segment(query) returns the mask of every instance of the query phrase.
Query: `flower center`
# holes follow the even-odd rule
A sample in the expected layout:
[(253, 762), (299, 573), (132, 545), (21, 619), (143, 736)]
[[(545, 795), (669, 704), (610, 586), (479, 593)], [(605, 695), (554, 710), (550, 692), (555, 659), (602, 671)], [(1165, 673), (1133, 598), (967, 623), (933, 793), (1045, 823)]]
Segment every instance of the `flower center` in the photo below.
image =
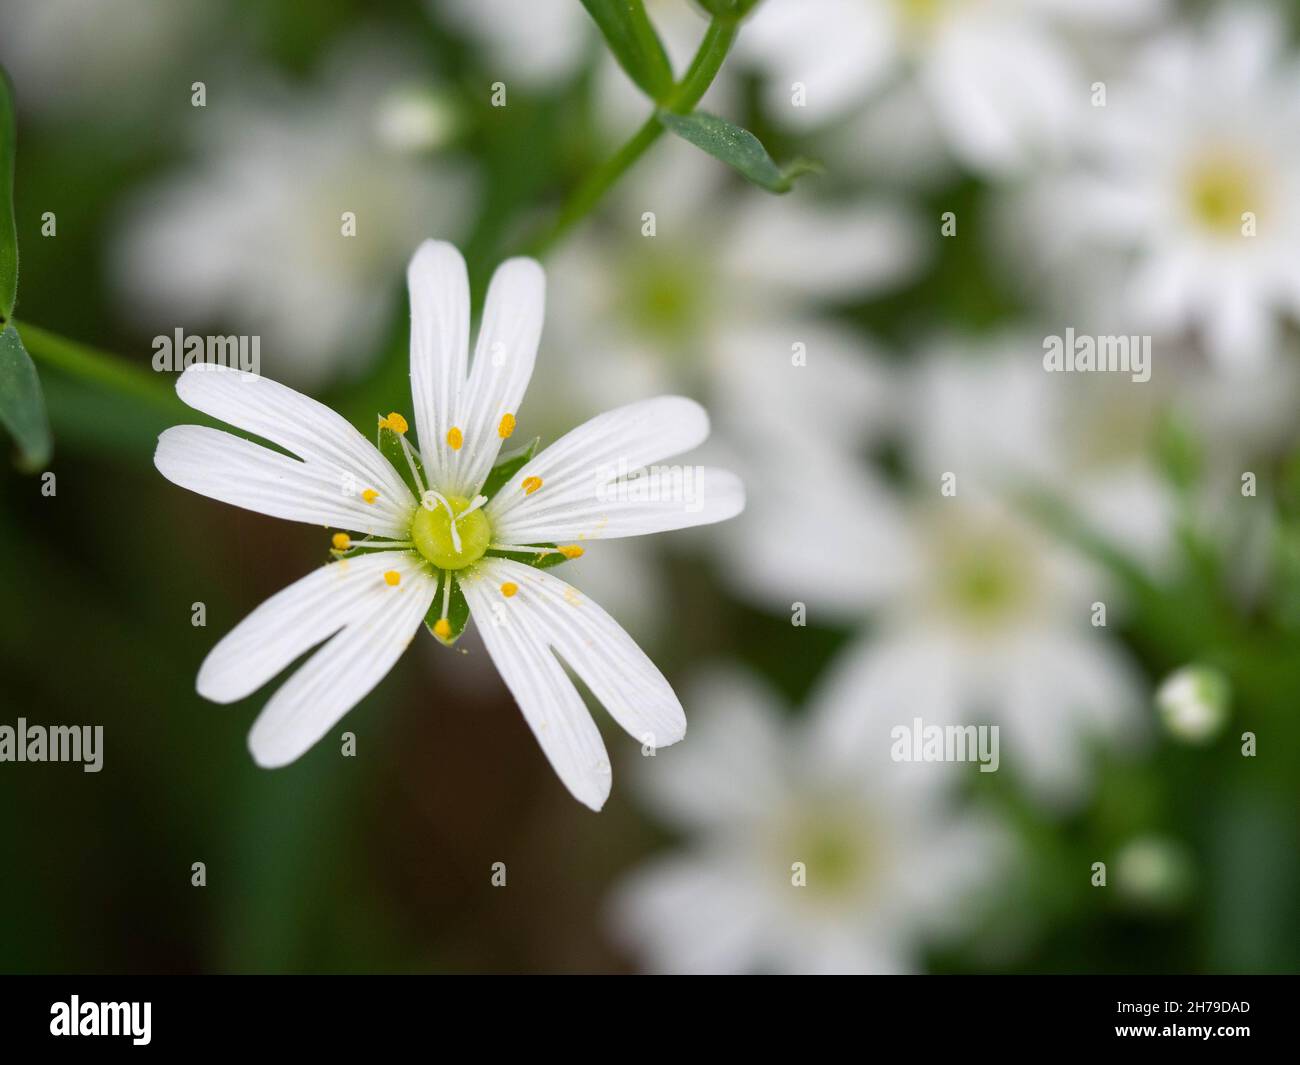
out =
[(904, 34), (914, 39), (929, 37), (960, 0), (893, 0), (898, 20)]
[(420, 554), (439, 569), (463, 570), (484, 556), (490, 542), (491, 530), (489, 522), (478, 503), (459, 496), (444, 496), (429, 490), (412, 520), (411, 537)]
[(1185, 179), (1189, 209), (1194, 220), (1204, 228), (1220, 233), (1236, 233), (1243, 224), (1242, 215), (1248, 211), (1259, 212), (1260, 186), (1259, 174), (1243, 160), (1217, 153), (1195, 162), (1188, 170)]

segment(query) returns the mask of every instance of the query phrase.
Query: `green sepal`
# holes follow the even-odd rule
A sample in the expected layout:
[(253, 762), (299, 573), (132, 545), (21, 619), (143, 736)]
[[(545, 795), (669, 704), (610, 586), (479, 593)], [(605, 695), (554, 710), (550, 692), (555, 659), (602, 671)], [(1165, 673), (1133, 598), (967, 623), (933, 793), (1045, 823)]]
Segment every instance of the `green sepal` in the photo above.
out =
[(0, 424), (6, 428), (17, 444), (19, 468), (27, 472), (36, 472), (49, 460), (52, 445), (42, 388), (35, 366), (23, 345), (17, 331), (11, 323), (0, 332)]
[(747, 130), (715, 115), (700, 111), (684, 115), (662, 110), (658, 114), (658, 121), (672, 133), (731, 166), (756, 185), (776, 194), (788, 192), (793, 186), (795, 179), (803, 174), (821, 172), (820, 164), (804, 159), (797, 159), (783, 168), (777, 165), (757, 138)]
[(540, 443), (540, 437), (536, 437), (526, 445), (500, 455), (480, 490), (482, 494), (491, 498), (535, 455)]
[[(547, 569), (572, 560), (556, 550), (548, 553), (490, 551), (489, 556), (505, 558), (539, 569)], [(556, 548), (556, 544), (537, 544), (532, 546), (539, 548)]]
[[(470, 616), (469, 606), (458, 581), (454, 581), (453, 574), (441, 570), (439, 586), (425, 619), (425, 624), (433, 636), (446, 646), (453, 646), (463, 634)], [(435, 624), (442, 616), (443, 588), (442, 581), (453, 580), (448, 607), (447, 619), (451, 627), (451, 634), (445, 639), (438, 635), (434, 628)]]
[(428, 482), (423, 469), (418, 452), (412, 447), (411, 452), (411, 462), (408, 461), (401, 443), (401, 434), (384, 425), (385, 416), (380, 415), (377, 431), (376, 444), (381, 453), (385, 457), (418, 500), (421, 495), (418, 485), (414, 482), (411, 472), (412, 461), (421, 479), (427, 487)]

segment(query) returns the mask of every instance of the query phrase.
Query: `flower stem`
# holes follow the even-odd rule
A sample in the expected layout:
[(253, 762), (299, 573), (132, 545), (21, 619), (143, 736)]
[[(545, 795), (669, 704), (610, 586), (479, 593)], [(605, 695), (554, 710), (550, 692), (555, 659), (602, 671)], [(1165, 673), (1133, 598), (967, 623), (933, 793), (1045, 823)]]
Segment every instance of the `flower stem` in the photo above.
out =
[[(582, 218), (586, 216), (617, 181), (665, 131), (656, 112), (600, 167), (579, 186), (562, 208), (554, 223), (528, 246), (528, 253), (539, 258), (553, 248)], [(678, 113), (689, 113), (704, 95), (717, 75), (736, 37), (738, 26), (737, 20), (714, 17), (686, 73), (662, 101), (661, 108)]]
[(152, 373), (129, 363), (116, 356), (29, 324), (14, 322), (26, 350), (37, 363), (127, 396), (141, 400), (158, 409), (175, 414), (186, 409), (167, 381)]

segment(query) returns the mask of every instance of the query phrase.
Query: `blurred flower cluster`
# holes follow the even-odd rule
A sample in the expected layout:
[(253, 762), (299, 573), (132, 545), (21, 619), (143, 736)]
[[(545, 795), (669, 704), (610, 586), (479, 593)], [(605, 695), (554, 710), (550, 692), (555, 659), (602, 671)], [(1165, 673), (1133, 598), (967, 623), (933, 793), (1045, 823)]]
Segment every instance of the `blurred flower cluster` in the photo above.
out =
[[(708, 460), (738, 471), (748, 486), (745, 514), (667, 543), (605, 543), (568, 565), (664, 666), (688, 713), (686, 740), (660, 752), (624, 745), (612, 813), (537, 812), (539, 836), (583, 840), (527, 859), (559, 870), (510, 880), (510, 926), (531, 948), (474, 956), (466, 942), (447, 948), (441, 925), (496, 921), (423, 868), (370, 887), (364, 906), (402, 908), (410, 934), (379, 946), (362, 934), (342, 965), (821, 972), (1295, 969), (1300, 841), (1300, 372), (1300, 54), (1297, 11), (1265, 0), (760, 0), (702, 105), (756, 131), (774, 158), (814, 157), (824, 169), (774, 197), (685, 142), (665, 137), (548, 256), (547, 323), (520, 431), (546, 440), (602, 410), (666, 391), (698, 399), (713, 417)], [(37, 243), (25, 283), (35, 321), (56, 321), (77, 284), (89, 294), (74, 324), (147, 362), (147, 337), (175, 329), (259, 334), (265, 374), (328, 399), (362, 425), (406, 393), (403, 265), (424, 235), (457, 241), (480, 277), (650, 113), (577, 0), (427, 0), (380, 9), (339, 2), (297, 26), (287, 4), (171, 5), (1, 1), (0, 58), (16, 82), (34, 217), (55, 208), (82, 262)], [(422, 781), (418, 752), (443, 734), (419, 721), (434, 698), (459, 717), (496, 685), (476, 644), (461, 662), (427, 659), (389, 681), (410, 705), (392, 742), (418, 764), (398, 771), (408, 806), (488, 804), (493, 777), (442, 789)], [(115, 456), (145, 479), (149, 464), (54, 376), (49, 407), (69, 452)], [(483, 863), (513, 840), (491, 817), (450, 810), (408, 827)], [(923, 727), (997, 727), (998, 759), (914, 759), (911, 735)], [(678, 74), (704, 34), (708, 15), (689, 0), (645, 0)], [(391, 844), (389, 829), (370, 842), (334, 838), (312, 851), (319, 871)], [(1105, 370), (1074, 359), (1080, 341), (1150, 361)], [(72, 160), (55, 146), (73, 134), (105, 155)], [(228, 582), (241, 563), (228, 552), (203, 580)], [(335, 240), (341, 212), (355, 213), (356, 241)], [(206, 965), (260, 965), (229, 947)], [(127, 526), (112, 547), (129, 555), (144, 529)], [(201, 747), (211, 714), (182, 714)], [(172, 516), (193, 537), (208, 517)], [(582, 879), (581, 905), (554, 898)]]

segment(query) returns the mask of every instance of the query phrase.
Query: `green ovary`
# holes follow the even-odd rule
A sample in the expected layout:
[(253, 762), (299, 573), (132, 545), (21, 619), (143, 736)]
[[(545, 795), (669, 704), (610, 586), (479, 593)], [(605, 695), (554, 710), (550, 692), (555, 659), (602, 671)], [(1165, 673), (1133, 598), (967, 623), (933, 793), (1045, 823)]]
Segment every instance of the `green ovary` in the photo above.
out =
[(456, 526), (461, 548), (457, 552), (451, 526), (451, 516), (440, 502), (432, 509), (424, 505), (418, 508), (412, 522), (411, 537), (419, 553), (439, 569), (462, 570), (483, 557), (490, 543), (491, 531), (489, 522), (481, 508), (465, 514), (471, 502), (460, 496), (449, 496), (448, 501), (457, 516)]

